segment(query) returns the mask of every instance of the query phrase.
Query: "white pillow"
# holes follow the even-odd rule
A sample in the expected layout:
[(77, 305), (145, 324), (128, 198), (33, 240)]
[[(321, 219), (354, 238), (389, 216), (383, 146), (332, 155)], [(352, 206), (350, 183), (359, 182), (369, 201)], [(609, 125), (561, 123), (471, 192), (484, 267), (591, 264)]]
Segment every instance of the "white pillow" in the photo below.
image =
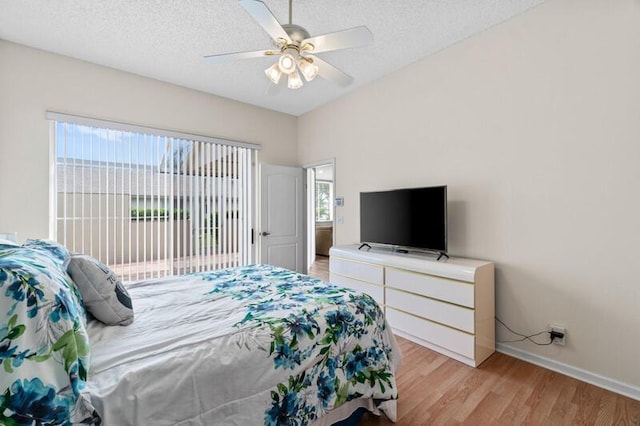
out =
[(4, 232), (0, 233), (0, 243), (3, 244), (7, 244), (8, 246), (8, 243), (2, 241), (5, 240), (14, 243), (14, 245), (18, 245), (17, 240), (17, 233), (15, 232)]
[(17, 246), (19, 246), (19, 244), (13, 241), (8, 239), (0, 238), (0, 245)]
[(67, 271), (78, 288), (84, 301), (87, 311), (100, 321), (108, 325), (128, 325), (133, 322), (134, 315), (131, 299), (121, 281), (111, 269), (96, 259), (86, 255), (72, 255), (67, 262)]

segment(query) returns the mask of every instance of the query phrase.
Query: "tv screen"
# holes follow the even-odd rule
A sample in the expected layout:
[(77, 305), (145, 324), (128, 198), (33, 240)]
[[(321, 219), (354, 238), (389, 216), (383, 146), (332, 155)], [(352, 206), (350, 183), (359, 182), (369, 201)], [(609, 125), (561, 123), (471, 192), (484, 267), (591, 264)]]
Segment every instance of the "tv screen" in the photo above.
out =
[(445, 252), (447, 248), (447, 186), (443, 186), (403, 189), (375, 192), (360, 192), (360, 234), (362, 243), (374, 243)]

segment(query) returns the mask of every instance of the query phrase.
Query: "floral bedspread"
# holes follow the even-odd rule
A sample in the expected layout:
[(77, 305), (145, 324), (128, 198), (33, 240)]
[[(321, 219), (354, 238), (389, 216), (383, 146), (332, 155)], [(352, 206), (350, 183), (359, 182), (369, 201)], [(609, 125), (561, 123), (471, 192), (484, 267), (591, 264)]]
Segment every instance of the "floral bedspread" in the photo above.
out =
[(394, 372), (401, 359), (395, 341), (378, 305), (371, 297), (284, 269), (265, 265), (253, 265), (193, 275), (132, 283), (127, 288), (136, 305), (136, 320), (129, 327), (108, 327), (91, 320), (88, 327), (92, 353), (92, 367), (86, 384), (92, 402), (106, 424), (297, 425), (310, 424), (348, 401), (361, 398), (394, 408), (397, 395)]
[(367, 407), (380, 406), (393, 418), (397, 396), (394, 372), (401, 358), (378, 304), (370, 297), (291, 271), (262, 264), (185, 276), (131, 283), (127, 288), (136, 305), (136, 320), (128, 327), (108, 326), (87, 318), (80, 294), (62, 265), (69, 252), (54, 242), (33, 241), (21, 246), (0, 245), (0, 425), (59, 425), (82, 424), (136, 425), (214, 424), (245, 425), (307, 425), (351, 400), (367, 401)]
[[(211, 293), (230, 295), (233, 299), (246, 301), (247, 315), (237, 325), (239, 329), (245, 326), (269, 327), (268, 355), (273, 361), (273, 368), (283, 372), (288, 379), (279, 383), (270, 392), (271, 406), (265, 412), (265, 424), (276, 425), (305, 424), (326, 410), (334, 408), (353, 398), (368, 397), (379, 399), (397, 399), (395, 383), (390, 361), (391, 347), (384, 333), (387, 327), (380, 308), (372, 298), (364, 294), (356, 294), (348, 290), (284, 269), (261, 265), (202, 276), (216, 284)], [(300, 369), (310, 361), (313, 365), (309, 369)]]
[(35, 243), (25, 247), (0, 246), (0, 425), (33, 425), (99, 424), (100, 420), (86, 396), (82, 394), (89, 367), (89, 346), (84, 307), (79, 293), (62, 267), (64, 252), (54, 252), (57, 247), (45, 247)]

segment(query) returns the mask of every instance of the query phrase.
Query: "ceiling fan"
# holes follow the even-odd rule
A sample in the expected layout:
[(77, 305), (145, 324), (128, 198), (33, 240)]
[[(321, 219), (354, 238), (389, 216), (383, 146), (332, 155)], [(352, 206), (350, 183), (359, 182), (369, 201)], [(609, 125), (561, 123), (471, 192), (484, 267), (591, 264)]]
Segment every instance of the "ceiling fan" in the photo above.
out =
[(289, 23), (281, 25), (265, 4), (258, 0), (239, 0), (240, 4), (270, 36), (274, 44), (274, 49), (241, 52), (204, 56), (205, 62), (215, 64), (235, 60), (271, 56), (278, 57), (278, 61), (265, 70), (266, 75), (273, 83), (277, 85), (284, 73), (288, 78), (287, 86), (291, 89), (298, 89), (304, 84), (300, 74), (309, 82), (318, 76), (342, 86), (347, 86), (353, 81), (352, 77), (314, 55), (320, 53), (341, 49), (360, 47), (370, 44), (374, 38), (367, 27), (361, 26), (345, 30), (312, 37), (304, 27), (292, 23), (292, 0), (289, 0)]

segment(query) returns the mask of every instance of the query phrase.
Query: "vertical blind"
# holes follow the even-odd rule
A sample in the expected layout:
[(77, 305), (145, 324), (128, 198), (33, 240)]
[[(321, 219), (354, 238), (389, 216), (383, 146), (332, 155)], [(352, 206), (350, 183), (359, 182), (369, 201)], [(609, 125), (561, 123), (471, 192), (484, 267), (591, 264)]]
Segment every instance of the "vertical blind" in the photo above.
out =
[(56, 120), (54, 124), (55, 176), (55, 238), (70, 250), (95, 257), (110, 267), (126, 281), (211, 270), (247, 264), (252, 262), (253, 178), (254, 148), (228, 144), (153, 133), (109, 128)]

